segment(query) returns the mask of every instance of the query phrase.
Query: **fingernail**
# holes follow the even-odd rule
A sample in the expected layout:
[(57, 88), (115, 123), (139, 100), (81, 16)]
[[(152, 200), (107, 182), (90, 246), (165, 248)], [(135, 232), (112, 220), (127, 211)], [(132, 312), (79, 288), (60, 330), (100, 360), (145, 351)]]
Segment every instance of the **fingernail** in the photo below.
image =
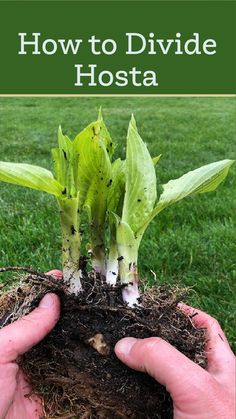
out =
[(48, 293), (49, 294), (46, 294), (40, 302), (39, 307), (42, 308), (51, 308), (54, 303), (54, 299), (52, 294)]
[(63, 275), (62, 271), (61, 271), (57, 269), (53, 269), (55, 270), (48, 271), (47, 274), (48, 275), (52, 276), (57, 279), (62, 279)]
[(124, 338), (117, 343), (116, 346), (116, 351), (123, 355), (125, 355), (127, 356), (130, 352), (135, 343), (139, 340), (138, 339), (131, 337), (126, 337), (128, 338)]

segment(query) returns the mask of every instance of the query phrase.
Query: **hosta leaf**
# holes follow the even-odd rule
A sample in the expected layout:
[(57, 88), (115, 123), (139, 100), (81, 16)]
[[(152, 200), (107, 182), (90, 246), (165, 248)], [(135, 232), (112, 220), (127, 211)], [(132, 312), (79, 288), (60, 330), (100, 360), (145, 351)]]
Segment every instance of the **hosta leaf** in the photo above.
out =
[(112, 184), (110, 190), (109, 188), (107, 207), (109, 211), (111, 211), (115, 212), (119, 215), (121, 215), (121, 211), (120, 207), (122, 206), (124, 196), (125, 184), (125, 161), (124, 161), (120, 159), (116, 159), (112, 164)]
[(162, 156), (162, 154), (161, 154), (157, 156), (152, 159), (154, 166), (156, 166)]
[(193, 194), (209, 192), (214, 191), (227, 175), (230, 167), (233, 163), (233, 160), (223, 160), (221, 161), (215, 162), (201, 167), (185, 174), (178, 179), (170, 180), (167, 184), (163, 185), (163, 191), (161, 195), (158, 203), (158, 207), (168, 206), (188, 196)]
[(156, 185), (156, 176), (153, 161), (145, 144), (138, 133), (134, 117), (132, 117), (129, 126), (127, 140), (126, 165), (126, 179), (125, 192), (122, 221), (127, 222), (134, 232), (135, 232), (141, 227), (145, 219), (150, 216), (157, 198)]
[(163, 185), (163, 190), (160, 196), (159, 200), (150, 217), (146, 219), (143, 228), (146, 228), (150, 221), (161, 211), (165, 208), (183, 199), (188, 196), (194, 195), (200, 193), (204, 193), (214, 191), (227, 176), (230, 166), (233, 164), (234, 160), (222, 160), (201, 167), (185, 174), (177, 179), (171, 180), (166, 184)]
[(77, 189), (77, 178), (78, 158), (78, 154), (74, 151), (74, 147), (72, 142), (67, 136), (62, 133), (61, 127), (59, 127), (58, 132), (58, 143), (59, 147), (52, 150), (52, 154), (54, 163), (54, 168), (57, 180), (63, 185), (65, 195), (70, 198), (72, 197), (76, 197), (78, 192)]
[(99, 110), (98, 116), (98, 120), (100, 123), (100, 127), (101, 129), (100, 134), (103, 139), (106, 149), (107, 152), (111, 159), (115, 149), (115, 145), (112, 140), (108, 130), (103, 120), (102, 111), (101, 107)]
[(97, 219), (99, 223), (104, 222), (107, 200), (108, 191), (112, 184), (111, 171), (111, 164), (104, 140), (101, 134), (101, 125), (99, 121), (91, 124), (76, 137), (74, 147), (79, 154), (78, 177), (78, 188), (80, 195), (80, 204), (85, 205), (88, 209), (91, 220)]
[(119, 256), (123, 257), (124, 258), (128, 258), (127, 262), (129, 263), (136, 260), (137, 258), (137, 251), (139, 247), (140, 241), (134, 234), (132, 229), (131, 228), (126, 222), (120, 221), (117, 224), (116, 233), (117, 243), (119, 251)]
[(6, 182), (21, 186), (27, 187), (38, 190), (43, 191), (56, 196), (60, 197), (63, 189), (61, 185), (54, 178), (51, 172), (41, 167), (27, 164), (16, 163), (0, 162), (0, 181)]
[(131, 248), (132, 247), (135, 245), (135, 237), (133, 232), (131, 228), (127, 223), (120, 220), (119, 222), (117, 216), (117, 241), (118, 245), (123, 244), (126, 246)]

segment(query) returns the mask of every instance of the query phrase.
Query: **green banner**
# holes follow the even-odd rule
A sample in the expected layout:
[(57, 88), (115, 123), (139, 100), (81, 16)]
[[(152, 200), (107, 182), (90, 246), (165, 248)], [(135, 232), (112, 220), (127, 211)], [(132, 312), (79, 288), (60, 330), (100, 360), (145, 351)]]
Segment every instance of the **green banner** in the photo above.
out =
[(1, 24), (0, 29), (0, 52), (1, 56), (0, 77), (0, 94), (232, 94), (236, 93), (236, 47), (235, 2), (231, 1), (115, 1), (111, 2), (103, 1), (0, 1)]

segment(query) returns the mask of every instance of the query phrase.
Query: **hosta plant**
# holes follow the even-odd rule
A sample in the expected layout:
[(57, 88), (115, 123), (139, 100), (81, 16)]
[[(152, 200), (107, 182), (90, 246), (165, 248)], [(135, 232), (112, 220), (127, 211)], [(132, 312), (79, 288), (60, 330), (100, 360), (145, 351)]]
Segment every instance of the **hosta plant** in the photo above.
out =
[[(163, 185), (156, 184), (161, 176), (160, 154), (152, 157), (139, 134), (133, 115), (129, 124), (125, 160), (115, 156), (115, 146), (111, 138), (100, 111), (97, 120), (89, 125), (72, 141), (58, 128), (58, 147), (52, 150), (54, 174), (44, 168), (28, 164), (0, 162), (0, 180), (48, 193), (54, 196), (58, 206), (61, 224), (62, 248), (63, 282), (39, 273), (24, 277), (17, 288), (0, 296), (0, 327), (29, 312), (47, 291), (58, 292), (62, 302), (62, 315), (52, 334), (44, 341), (25, 355), (21, 361), (30, 379), (33, 390), (43, 397), (47, 417), (112, 418), (160, 418), (172, 418), (172, 406), (170, 398), (165, 389), (153, 380), (126, 368), (115, 358), (112, 348), (119, 339), (125, 336), (141, 337), (160, 336), (201, 366), (206, 366), (203, 350), (205, 344), (204, 332), (195, 328), (190, 320), (176, 307), (184, 292), (167, 286), (156, 288), (140, 295), (138, 283), (138, 255), (141, 241), (148, 226), (161, 211), (187, 197), (214, 191), (225, 178), (233, 161), (227, 159), (205, 165)], [(81, 255), (81, 221), (87, 219), (89, 234), (89, 243), (82, 247), (87, 254)], [(84, 263), (89, 254), (92, 270), (85, 269)]]
[(151, 157), (147, 147), (139, 135), (133, 115), (128, 127), (126, 156), (125, 160), (112, 158), (115, 148), (104, 122), (100, 111), (97, 121), (93, 122), (77, 135), (73, 141), (63, 134), (60, 126), (58, 132), (58, 148), (52, 149), (52, 156), (54, 164), (54, 175), (47, 169), (29, 164), (0, 162), (0, 180), (6, 182), (39, 190), (54, 195), (58, 204), (61, 223), (62, 237), (62, 249), (63, 277), (70, 293), (77, 294), (83, 290), (81, 269), (79, 264), (81, 253), (81, 238), (80, 229), (81, 213), (86, 210), (90, 234), (89, 253), (91, 257), (93, 269), (106, 277), (107, 284), (114, 285), (119, 281), (125, 285), (123, 289), (123, 299), (131, 306), (138, 303), (139, 296), (138, 283), (138, 253), (141, 241), (146, 229), (152, 220), (162, 211), (166, 208), (189, 196), (214, 191), (225, 178), (233, 161), (227, 159), (208, 164), (187, 173), (177, 179), (171, 180), (162, 186), (162, 191), (158, 197), (156, 169), (161, 156)]

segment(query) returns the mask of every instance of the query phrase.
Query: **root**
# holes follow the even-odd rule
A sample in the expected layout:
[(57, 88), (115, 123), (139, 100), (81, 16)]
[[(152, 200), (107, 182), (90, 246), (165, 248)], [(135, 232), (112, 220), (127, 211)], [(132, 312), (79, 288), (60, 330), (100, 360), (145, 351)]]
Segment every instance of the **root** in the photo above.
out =
[[(30, 313), (38, 304), (45, 294), (49, 292), (54, 292), (59, 295), (65, 292), (65, 287), (62, 282), (47, 274), (35, 272), (29, 268), (7, 267), (9, 268), (0, 268), (0, 272), (17, 271), (30, 271), (30, 275), (22, 277), (17, 287), (12, 289), (6, 293), (0, 293), (0, 328), (1, 328)], [(4, 287), (7, 284), (3, 284)]]
[(18, 267), (12, 266), (14, 267), (4, 267), (0, 268), (0, 273), (9, 272), (25, 272), (33, 275), (46, 276), (47, 276), (46, 274), (36, 271), (29, 267)]
[(113, 350), (117, 341), (126, 335), (141, 338), (158, 336), (167, 341), (199, 365), (206, 367), (204, 352), (205, 339), (203, 330), (195, 328), (189, 318), (177, 308), (178, 302), (185, 299), (187, 291), (176, 287), (163, 286), (155, 289), (150, 289), (142, 295), (142, 305), (132, 309), (122, 302), (122, 287), (121, 283), (114, 287), (109, 286), (104, 279), (95, 272), (83, 273), (83, 290), (78, 297), (69, 294), (64, 282), (46, 274), (36, 272), (30, 268), (11, 267), (0, 268), (0, 272), (19, 271), (26, 272), (15, 288), (0, 296), (0, 328), (9, 324), (33, 310), (45, 294), (52, 291), (61, 298), (61, 317), (53, 331), (41, 342), (22, 357), (18, 362), (31, 384), (33, 392), (43, 399), (44, 419), (67, 419), (71, 418), (92, 419), (163, 419), (172, 419), (172, 402), (166, 390), (147, 375), (129, 369), (118, 361)]

